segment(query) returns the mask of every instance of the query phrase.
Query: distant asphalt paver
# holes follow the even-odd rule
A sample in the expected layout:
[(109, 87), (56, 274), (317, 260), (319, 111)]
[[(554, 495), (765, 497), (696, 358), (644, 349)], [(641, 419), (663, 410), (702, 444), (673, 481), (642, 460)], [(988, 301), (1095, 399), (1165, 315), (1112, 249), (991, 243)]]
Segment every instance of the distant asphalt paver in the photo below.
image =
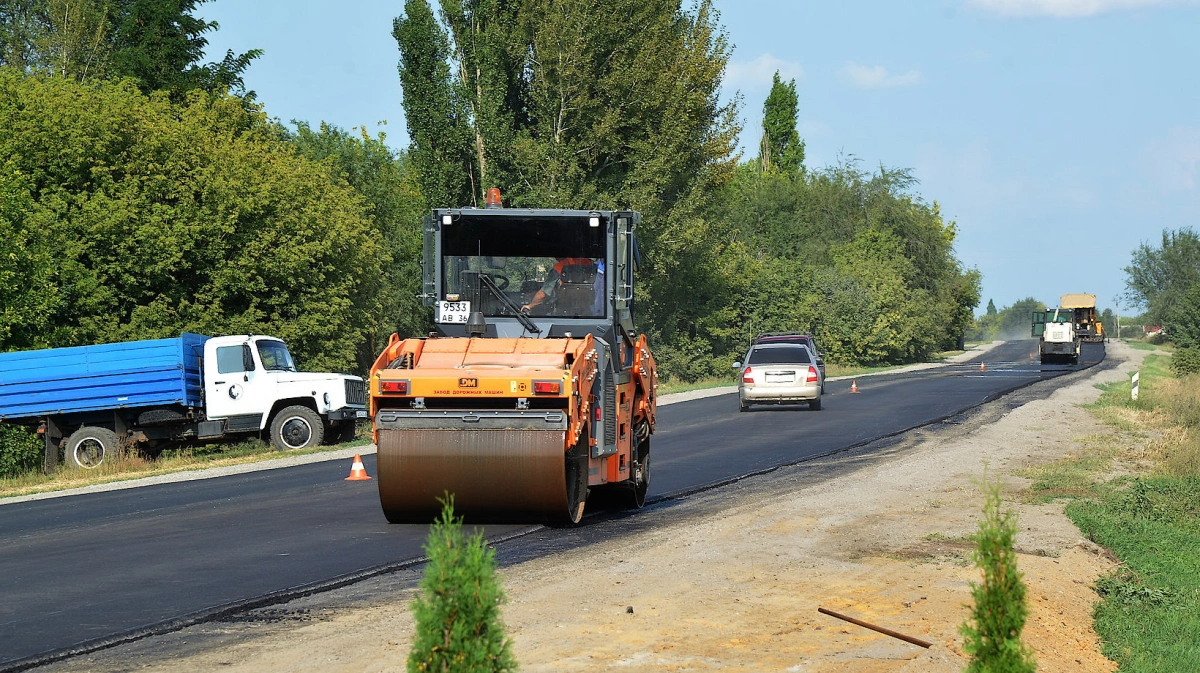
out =
[[(353, 453), (361, 453), (369, 475), (377, 474), (371, 447), (356, 447), (331, 455), (296, 458), (287, 466), (239, 467), (219, 476), (209, 473), (157, 478), (160, 482), (32, 499), (0, 506), (0, 672), (16, 671), (252, 608), (351, 583), (365, 577), (420, 563), (427, 526), (388, 524), (381, 513), (375, 481), (345, 481)], [(653, 472), (650, 501), (676, 497), (849, 448), (943, 419), (1031, 383), (1073, 371), (1103, 359), (1103, 344), (1087, 344), (1080, 366), (1038, 366), (1035, 341), (1015, 341), (939, 366), (855, 377), (860, 394), (849, 393), (851, 380), (830, 380), (823, 410), (814, 412), (802, 407), (757, 407), (739, 414), (736, 394), (731, 389), (680, 394), (684, 401), (661, 406), (652, 442)], [(536, 526), (487, 526), (489, 539), (518, 537)]]

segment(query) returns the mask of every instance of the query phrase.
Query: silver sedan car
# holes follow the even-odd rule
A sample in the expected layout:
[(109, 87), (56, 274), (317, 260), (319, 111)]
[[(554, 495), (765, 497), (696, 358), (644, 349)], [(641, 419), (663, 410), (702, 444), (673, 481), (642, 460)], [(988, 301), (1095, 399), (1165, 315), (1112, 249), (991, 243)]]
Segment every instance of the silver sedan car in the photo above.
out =
[(735, 363), (735, 367), (741, 367), (739, 386), (739, 402), (741, 411), (747, 411), (751, 404), (781, 404), (806, 402), (811, 410), (821, 410), (822, 379), (813, 354), (807, 346), (799, 344), (765, 343), (753, 346), (747, 355), (745, 363)]

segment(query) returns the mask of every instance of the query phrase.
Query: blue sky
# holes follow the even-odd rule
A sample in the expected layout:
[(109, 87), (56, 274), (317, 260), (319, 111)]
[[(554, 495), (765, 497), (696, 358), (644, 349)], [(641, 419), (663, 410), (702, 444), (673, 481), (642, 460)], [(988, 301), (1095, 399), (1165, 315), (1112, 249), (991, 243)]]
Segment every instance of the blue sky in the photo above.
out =
[[(1124, 268), (1138, 243), (1157, 240), (1163, 228), (1200, 227), (1200, 2), (1193, 0), (970, 0), (799, 2), (780, 0), (716, 0), (722, 22), (735, 49), (725, 80), (725, 96), (742, 93), (743, 146), (757, 143), (762, 104), (775, 71), (796, 80), (800, 103), (800, 133), (807, 143), (807, 166), (815, 169), (853, 156), (864, 167), (912, 168), (922, 199), (938, 202), (945, 217), (958, 222), (958, 258), (984, 275), (983, 308), (990, 297), (1001, 307), (1031, 295), (1053, 306), (1062, 292), (1095, 292), (1102, 306), (1112, 307), (1124, 288)], [(404, 3), (363, 0), (334, 3), (309, 0), (213, 0), (197, 12), (221, 25), (210, 37), (209, 59), (217, 59), (228, 49), (264, 48), (266, 54), (251, 66), (245, 78), (271, 116), (387, 131), (389, 144), (402, 148), (406, 143), (391, 23)]]

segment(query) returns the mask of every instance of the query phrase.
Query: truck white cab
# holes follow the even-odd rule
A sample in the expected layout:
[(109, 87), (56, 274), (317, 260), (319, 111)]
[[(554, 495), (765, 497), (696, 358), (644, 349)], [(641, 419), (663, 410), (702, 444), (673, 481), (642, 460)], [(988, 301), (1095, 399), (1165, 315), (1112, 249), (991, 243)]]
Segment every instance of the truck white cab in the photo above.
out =
[[(225, 432), (269, 429), (271, 440), (280, 450), (307, 448), (328, 439), (348, 439), (353, 436), (355, 420), (366, 417), (365, 384), (360, 377), (340, 374), (299, 372), (284, 342), (268, 335), (212, 337), (204, 345), (203, 370), (206, 423), (221, 423)], [(210, 426), (201, 430), (202, 435), (215, 428)]]
[(1056, 308), (1051, 310), (1034, 312), (1032, 335), (1039, 337), (1040, 360), (1042, 364), (1063, 363), (1078, 364), (1081, 347), (1081, 339), (1074, 320), (1075, 312), (1070, 309)]

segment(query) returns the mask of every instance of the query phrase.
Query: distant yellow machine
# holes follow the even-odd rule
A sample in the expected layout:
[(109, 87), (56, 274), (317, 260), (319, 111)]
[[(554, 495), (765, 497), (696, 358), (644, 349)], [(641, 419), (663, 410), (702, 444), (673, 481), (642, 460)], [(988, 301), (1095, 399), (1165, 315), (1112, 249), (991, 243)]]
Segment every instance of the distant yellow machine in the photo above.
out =
[(1073, 310), (1075, 327), (1080, 339), (1086, 342), (1103, 342), (1105, 338), (1103, 325), (1096, 307), (1096, 294), (1066, 294), (1061, 296), (1059, 308)]

